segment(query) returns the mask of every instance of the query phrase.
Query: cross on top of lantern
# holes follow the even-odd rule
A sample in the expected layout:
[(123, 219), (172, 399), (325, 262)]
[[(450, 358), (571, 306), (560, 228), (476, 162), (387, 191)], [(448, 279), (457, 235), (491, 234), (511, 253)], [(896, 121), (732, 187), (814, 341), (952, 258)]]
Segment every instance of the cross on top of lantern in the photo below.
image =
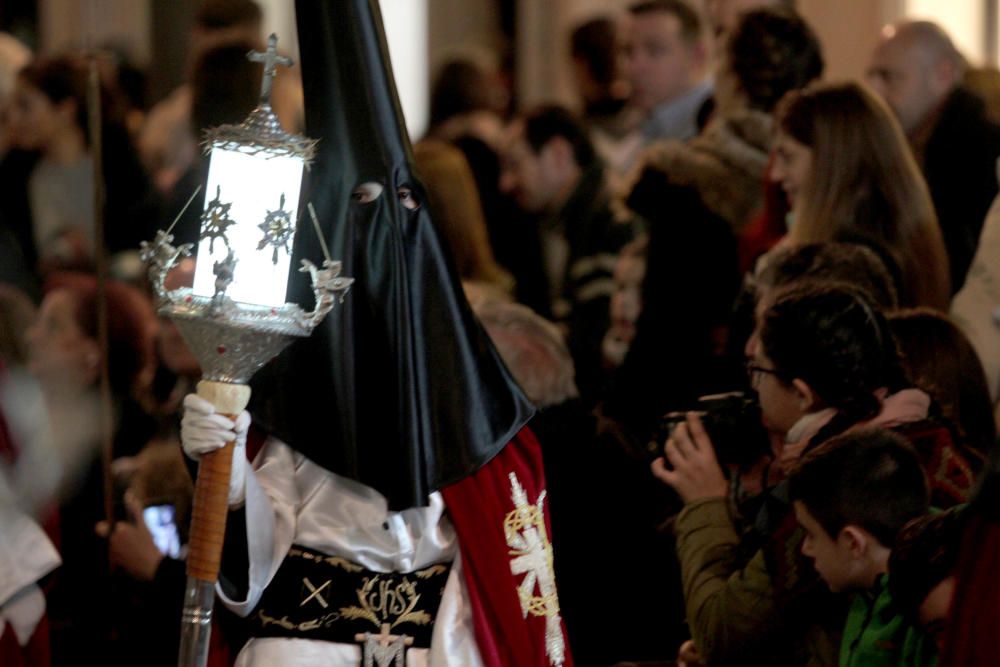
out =
[[(285, 302), (304, 169), (314, 154), (316, 141), (284, 131), (270, 105), (270, 93), (278, 65), (291, 66), (291, 60), (277, 54), (277, 35), (270, 35), (266, 52), (250, 51), (247, 58), (265, 65), (259, 104), (241, 125), (224, 125), (206, 130), (204, 146), (210, 158), (193, 289), (165, 290), (165, 277), (178, 259), (191, 254), (191, 244), (174, 248), (170, 232), (159, 231), (153, 243), (142, 243), (142, 257), (149, 266), (150, 277), (159, 298), (160, 311), (176, 321), (182, 334), (202, 364), (206, 378), (242, 382), (288, 343), (288, 336), (306, 336), (333, 306), (336, 295), (343, 297), (353, 280), (339, 275), (341, 264), (330, 259), (321, 234), (319, 240), (325, 256), (320, 268), (305, 258), (299, 271), (310, 273), (316, 302), (315, 310), (306, 314), (296, 305)], [(318, 220), (312, 219), (319, 235)]]

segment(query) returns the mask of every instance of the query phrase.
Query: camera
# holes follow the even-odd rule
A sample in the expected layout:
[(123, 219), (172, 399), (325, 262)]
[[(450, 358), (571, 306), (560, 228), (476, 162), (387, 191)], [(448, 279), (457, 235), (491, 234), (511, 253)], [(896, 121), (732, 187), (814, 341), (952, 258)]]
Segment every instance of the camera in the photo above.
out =
[[(741, 391), (701, 396), (693, 412), (699, 415), (721, 465), (748, 465), (771, 452), (770, 436), (762, 423), (760, 406), (755, 397), (749, 397)], [(687, 412), (676, 411), (664, 414), (649, 444), (651, 456), (662, 456), (662, 447), (676, 425), (686, 420)]]

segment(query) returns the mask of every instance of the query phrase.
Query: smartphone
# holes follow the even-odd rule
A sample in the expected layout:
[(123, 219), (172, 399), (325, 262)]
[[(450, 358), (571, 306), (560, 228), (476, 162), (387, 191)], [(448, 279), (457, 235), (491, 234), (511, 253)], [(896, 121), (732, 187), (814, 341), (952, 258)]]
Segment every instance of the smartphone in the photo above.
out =
[(143, 511), (143, 519), (150, 532), (157, 547), (164, 555), (175, 558), (179, 557), (181, 548), (179, 532), (177, 527), (174, 504), (155, 504), (146, 506)]

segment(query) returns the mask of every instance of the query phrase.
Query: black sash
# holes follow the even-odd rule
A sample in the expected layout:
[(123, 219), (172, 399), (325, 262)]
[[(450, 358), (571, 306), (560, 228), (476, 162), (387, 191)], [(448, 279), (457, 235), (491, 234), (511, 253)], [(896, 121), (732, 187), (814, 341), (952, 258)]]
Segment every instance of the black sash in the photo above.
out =
[(429, 648), (435, 618), (452, 563), (437, 564), (408, 573), (384, 573), (371, 571), (353, 562), (293, 544), (249, 619), (251, 636), (315, 639), (339, 643), (358, 643), (357, 636), (366, 633), (376, 635), (386, 628), (392, 635), (412, 638), (414, 648)]

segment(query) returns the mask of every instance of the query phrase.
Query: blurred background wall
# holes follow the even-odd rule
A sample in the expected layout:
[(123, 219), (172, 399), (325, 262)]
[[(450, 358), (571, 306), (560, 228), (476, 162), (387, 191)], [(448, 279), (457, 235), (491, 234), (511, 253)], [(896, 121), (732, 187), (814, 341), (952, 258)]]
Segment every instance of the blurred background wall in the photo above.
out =
[[(528, 105), (549, 100), (574, 105), (567, 51), (568, 33), (574, 25), (595, 15), (612, 13), (628, 6), (630, 0), (381, 0), (396, 76), (411, 133), (418, 137), (426, 126), (429, 84), (438, 65), (450, 58), (463, 55), (491, 62), (509, 72), (515, 104)], [(155, 102), (180, 82), (184, 76), (188, 43), (187, 32), (199, 0), (5, 0), (0, 3), (0, 29), (12, 32), (42, 53), (98, 45), (112, 48), (147, 72), (150, 103)], [(820, 35), (828, 62), (827, 78), (856, 78), (863, 75), (867, 58), (882, 25), (905, 15), (940, 21), (973, 64), (998, 63), (998, 0), (798, 0), (798, 8)], [(295, 56), (294, 10), (292, 0), (259, 0), (265, 14), (265, 31), (279, 33), (283, 49)]]

